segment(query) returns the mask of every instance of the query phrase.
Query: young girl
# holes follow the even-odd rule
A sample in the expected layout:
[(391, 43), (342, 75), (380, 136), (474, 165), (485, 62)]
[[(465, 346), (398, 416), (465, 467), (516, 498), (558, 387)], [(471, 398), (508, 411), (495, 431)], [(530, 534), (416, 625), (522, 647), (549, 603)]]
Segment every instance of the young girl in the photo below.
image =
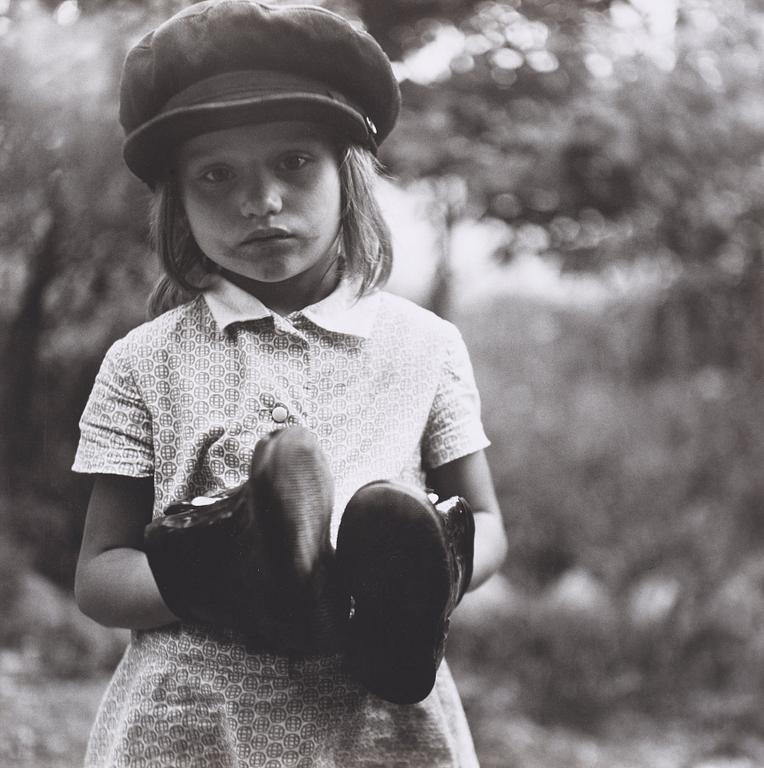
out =
[(177, 502), (235, 487), (246, 481), (255, 445), (275, 430), (298, 426), (312, 433), (325, 453), (336, 486), (330, 533), (334, 542), (347, 501), (366, 483), (385, 478), (434, 489), (441, 498), (462, 495), (475, 509), (473, 588), (499, 568), (505, 553), (504, 532), (483, 449), (486, 445), (471, 366), (457, 329), (428, 312), (379, 289), (390, 270), (390, 238), (372, 193), (375, 149), (394, 127), (400, 96), (389, 62), (373, 39), (336, 15), (312, 6), (271, 7), (246, 0), (223, 0), (190, 6), (147, 35), (127, 56), (122, 79), (120, 119), (127, 134), (124, 155), (129, 168), (155, 191), (155, 239), (165, 272), (150, 301), (154, 318), (115, 343), (106, 356), (81, 421), (82, 435), (74, 469), (95, 475), (76, 579), (76, 594), (83, 612), (105, 625), (132, 628), (132, 640), (101, 704), (88, 747), (87, 766), (116, 766), (475, 766), (477, 762), (465, 718), (448, 666), (441, 664), (433, 692), (418, 704), (400, 706), (376, 697), (345, 672), (340, 653), (302, 656), (258, 652), (236, 635), (178, 621), (163, 600), (143, 549), (144, 527)]

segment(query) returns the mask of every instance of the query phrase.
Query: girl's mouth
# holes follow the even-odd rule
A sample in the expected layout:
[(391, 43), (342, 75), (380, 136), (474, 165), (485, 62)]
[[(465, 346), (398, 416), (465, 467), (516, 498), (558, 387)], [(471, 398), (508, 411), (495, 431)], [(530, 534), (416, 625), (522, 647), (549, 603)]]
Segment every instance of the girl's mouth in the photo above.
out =
[(269, 242), (291, 238), (292, 236), (290, 232), (281, 228), (263, 228), (252, 231), (242, 242), (243, 245), (258, 243)]

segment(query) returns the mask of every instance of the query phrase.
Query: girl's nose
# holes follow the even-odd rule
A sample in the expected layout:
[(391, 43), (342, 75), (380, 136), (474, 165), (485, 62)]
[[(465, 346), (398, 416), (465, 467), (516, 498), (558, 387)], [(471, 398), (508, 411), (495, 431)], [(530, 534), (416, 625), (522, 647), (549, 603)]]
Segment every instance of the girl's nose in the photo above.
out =
[(281, 191), (276, 180), (264, 174), (247, 178), (241, 187), (239, 204), (242, 215), (247, 218), (264, 218), (279, 213), (282, 207)]

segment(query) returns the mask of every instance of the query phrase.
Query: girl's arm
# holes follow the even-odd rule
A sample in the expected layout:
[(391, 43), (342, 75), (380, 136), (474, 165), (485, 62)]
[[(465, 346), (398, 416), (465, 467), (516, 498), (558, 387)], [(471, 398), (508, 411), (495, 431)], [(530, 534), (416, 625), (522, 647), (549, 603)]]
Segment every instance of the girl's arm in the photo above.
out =
[(153, 480), (149, 478), (137, 478), (97, 474), (89, 503), (75, 580), (75, 595), (80, 610), (98, 623), (108, 626), (136, 629), (145, 629), (172, 623), (178, 620), (167, 607), (161, 597), (143, 549), (143, 530), (151, 519), (153, 503)]
[(474, 513), (475, 521), (475, 529), (474, 570), (469, 590), (476, 588), (497, 571), (503, 562), (507, 551), (507, 542), (501, 513), (484, 451), (481, 450), (430, 470), (428, 474), (428, 483), (442, 500), (457, 495), (464, 497), (469, 503)]

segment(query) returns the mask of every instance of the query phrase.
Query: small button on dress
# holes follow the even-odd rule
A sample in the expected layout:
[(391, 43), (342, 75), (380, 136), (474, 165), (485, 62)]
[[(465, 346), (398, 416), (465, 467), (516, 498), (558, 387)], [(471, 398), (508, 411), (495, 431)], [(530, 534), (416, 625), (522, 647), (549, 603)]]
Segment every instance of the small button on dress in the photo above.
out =
[(272, 410), (271, 414), (273, 421), (280, 424), (285, 422), (288, 417), (288, 411), (286, 407), (282, 405), (277, 405)]

